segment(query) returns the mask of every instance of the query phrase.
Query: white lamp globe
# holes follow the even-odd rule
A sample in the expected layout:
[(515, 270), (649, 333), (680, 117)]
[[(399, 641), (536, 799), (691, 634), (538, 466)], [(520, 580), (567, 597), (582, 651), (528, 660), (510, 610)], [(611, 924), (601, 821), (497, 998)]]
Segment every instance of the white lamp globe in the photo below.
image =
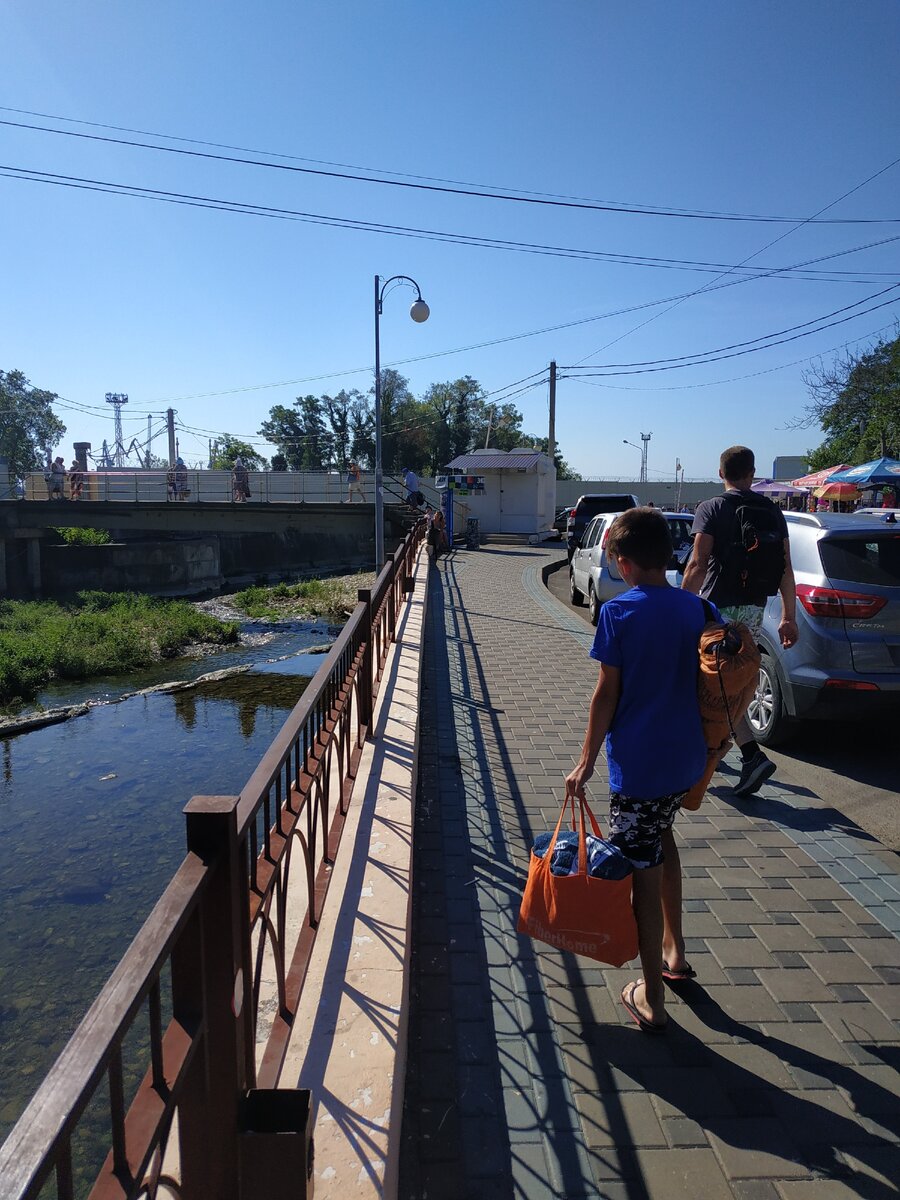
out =
[(410, 309), (410, 315), (413, 321), (418, 323), (422, 323), (426, 321), (431, 313), (428, 305), (423, 299), (419, 298), (412, 305)]

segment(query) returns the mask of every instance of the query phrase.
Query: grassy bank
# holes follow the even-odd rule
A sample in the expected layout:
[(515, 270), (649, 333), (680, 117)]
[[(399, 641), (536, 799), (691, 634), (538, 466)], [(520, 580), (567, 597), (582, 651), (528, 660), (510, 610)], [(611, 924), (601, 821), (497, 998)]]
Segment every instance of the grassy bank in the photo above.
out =
[(174, 657), (189, 644), (197, 642), (224, 644), (237, 641), (237, 625), (220, 621), (196, 610), (188, 602), (156, 599), (135, 593), (79, 592), (72, 603), (0, 601), (0, 703), (33, 697), (39, 688), (54, 679), (82, 679), (144, 667), (165, 658)]
[(280, 583), (271, 587), (251, 587), (233, 595), (230, 599), (235, 606), (252, 618), (276, 619), (288, 617), (306, 619), (325, 618), (333, 622), (343, 622), (356, 605), (358, 589), (372, 587), (375, 577), (373, 573), (355, 573), (322, 579), (305, 580), (294, 584)]

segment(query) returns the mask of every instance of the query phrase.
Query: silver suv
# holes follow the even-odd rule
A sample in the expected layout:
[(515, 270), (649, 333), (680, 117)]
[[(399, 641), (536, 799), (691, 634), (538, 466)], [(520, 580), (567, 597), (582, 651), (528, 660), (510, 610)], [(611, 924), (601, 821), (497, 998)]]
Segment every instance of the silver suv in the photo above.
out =
[(747, 715), (757, 741), (766, 746), (784, 741), (799, 718), (862, 719), (881, 711), (900, 712), (900, 524), (891, 522), (886, 515), (786, 513), (797, 589), (798, 641), (786, 651), (781, 647), (777, 632), (781, 611), (780, 596), (767, 602), (759, 644), (763, 652), (758, 688)]
[[(586, 527), (581, 546), (573, 551), (570, 564), (570, 597), (573, 604), (580, 605), (586, 599), (589, 607), (591, 622), (597, 624), (601, 604), (626, 590), (627, 586), (617, 571), (616, 563), (609, 558), (606, 552), (606, 543), (612, 524), (621, 512), (612, 512), (596, 516)], [(675, 553), (670, 567), (672, 572), (683, 569), (691, 545), (692, 516), (683, 513), (661, 512), (669, 523)], [(680, 577), (670, 574), (670, 583), (680, 587)]]

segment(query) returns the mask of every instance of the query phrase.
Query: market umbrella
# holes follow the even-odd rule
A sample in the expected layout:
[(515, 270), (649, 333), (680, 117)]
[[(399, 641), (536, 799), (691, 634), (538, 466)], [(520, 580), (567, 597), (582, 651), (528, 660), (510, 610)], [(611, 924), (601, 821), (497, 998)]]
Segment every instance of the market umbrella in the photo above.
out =
[(753, 484), (751, 490), (757, 493), (768, 495), (780, 495), (789, 496), (806, 494), (807, 489), (792, 485), (783, 481), (779, 481), (768, 479), (761, 479)]
[(813, 494), (819, 498), (833, 500), (851, 500), (859, 498), (859, 490), (854, 484), (842, 482), (832, 482), (823, 485), (815, 489)]
[(849, 469), (849, 464), (841, 464), (812, 473), (796, 479), (792, 480), (793, 485), (800, 487), (812, 488), (820, 486), (827, 482), (830, 476), (834, 475), (835, 473)]
[(841, 470), (836, 469), (829, 478), (829, 482), (851, 483), (860, 488), (889, 485), (900, 485), (900, 460), (883, 457), (855, 467)]

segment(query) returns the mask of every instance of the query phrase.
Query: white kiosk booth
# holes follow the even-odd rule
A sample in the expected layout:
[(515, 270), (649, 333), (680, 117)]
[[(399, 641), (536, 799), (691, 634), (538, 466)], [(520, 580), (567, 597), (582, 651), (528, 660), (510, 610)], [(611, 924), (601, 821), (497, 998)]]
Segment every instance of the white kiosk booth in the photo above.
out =
[(448, 475), (469, 475), (483, 477), (484, 491), (472, 491), (464, 497), (471, 518), (478, 518), (481, 533), (534, 535), (552, 530), (556, 505), (556, 468), (547, 455), (527, 448), (506, 452), (488, 449), (474, 451), (456, 458), (445, 467)]

